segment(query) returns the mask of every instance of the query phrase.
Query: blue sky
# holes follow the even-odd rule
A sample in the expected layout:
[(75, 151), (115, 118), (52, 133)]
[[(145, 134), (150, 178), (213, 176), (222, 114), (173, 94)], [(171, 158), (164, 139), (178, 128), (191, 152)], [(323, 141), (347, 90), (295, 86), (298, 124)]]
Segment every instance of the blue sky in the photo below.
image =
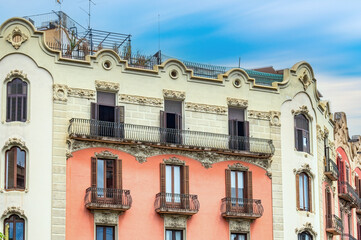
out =
[[(331, 100), (332, 112), (343, 111), (347, 113), (350, 135), (361, 134), (361, 65), (361, 1), (310, 0), (296, 1), (278, 1), (256, 0), (252, 1), (234, 0), (199, 0), (195, 1), (183, 0), (155, 0), (151, 1), (139, 0), (92, 0), (97, 4), (92, 6), (92, 27), (101, 30), (132, 34), (132, 48), (147, 54), (154, 54), (158, 49), (159, 35), (162, 52), (167, 55), (192, 61), (229, 66), (237, 66), (239, 57), (241, 57), (241, 66), (247, 68), (263, 67), (272, 65), (277, 69), (288, 68), (299, 61), (304, 60), (310, 63), (314, 69), (319, 89), (327, 100)], [(13, 16), (22, 16), (59, 10), (59, 6), (55, 0), (19, 1), (8, 1), (0, 0), (0, 23)], [(82, 9), (88, 9), (88, 0), (64, 0), (61, 9), (82, 25), (87, 26), (87, 16)], [(158, 34), (158, 18), (160, 27), (160, 34)]]

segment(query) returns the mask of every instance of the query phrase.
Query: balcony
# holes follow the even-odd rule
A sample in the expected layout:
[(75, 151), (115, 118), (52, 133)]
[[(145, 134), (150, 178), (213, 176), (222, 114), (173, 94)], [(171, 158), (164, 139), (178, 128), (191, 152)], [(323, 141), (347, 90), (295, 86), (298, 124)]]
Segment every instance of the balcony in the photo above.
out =
[(234, 136), (230, 136), (225, 134), (221, 134), (184, 130), (171, 129), (147, 126), (109, 122), (95, 120), (74, 118), (70, 120), (70, 124), (68, 129), (69, 137), (73, 139), (84, 140), (90, 140), (103, 141), (115, 143), (134, 144), (147, 144), (159, 147), (169, 147), (192, 151), (205, 150), (231, 154), (236, 155), (241, 155), (254, 156), (266, 158), (270, 156), (274, 153), (274, 148), (272, 140)]
[(343, 234), (342, 236), (342, 240), (356, 240), (358, 239), (354, 237), (350, 234)]
[(197, 196), (197, 195), (182, 194), (164, 193), (158, 193), (159, 194), (156, 194), (155, 204), (154, 202), (155, 211), (160, 214), (169, 214), (188, 215), (192, 215), (196, 214), (199, 210), (200, 206)]
[(85, 207), (91, 210), (111, 210), (116, 211), (123, 212), (131, 208), (132, 200), (129, 190), (116, 189), (112, 189), (98, 188), (91, 187), (86, 190), (85, 201)]
[(330, 233), (334, 235), (340, 235), (342, 233), (343, 227), (341, 219), (335, 215), (326, 215), (326, 232)]
[(354, 208), (358, 206), (359, 200), (359, 198), (356, 192), (352, 186), (347, 182), (339, 181), (338, 185), (339, 197), (340, 198), (344, 199), (346, 201), (350, 202), (350, 206)]
[(338, 180), (339, 174), (338, 168), (334, 161), (333, 161), (330, 159), (327, 160), (327, 165), (325, 166), (325, 170), (324, 174), (331, 180), (334, 181)]
[(263, 214), (264, 210), (260, 200), (249, 199), (239, 198), (223, 198), (222, 201), (221, 209), (221, 213), (224, 218), (248, 219), (255, 219), (260, 218)]

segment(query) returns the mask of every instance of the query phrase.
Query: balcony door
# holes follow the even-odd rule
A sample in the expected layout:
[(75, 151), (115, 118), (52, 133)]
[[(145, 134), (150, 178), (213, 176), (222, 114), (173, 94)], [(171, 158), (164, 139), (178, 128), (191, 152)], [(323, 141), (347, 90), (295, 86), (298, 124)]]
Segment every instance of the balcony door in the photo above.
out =
[(236, 108), (229, 108), (228, 110), (229, 122), (229, 148), (235, 150), (243, 150), (248, 151), (250, 148), (249, 141), (248, 136), (249, 138), (249, 122), (245, 120), (245, 111), (244, 109)]
[(180, 198), (181, 190), (181, 166), (166, 165), (166, 194), (167, 194), (166, 198), (166, 202), (169, 203), (180, 204), (181, 200)]
[(248, 171), (244, 171), (232, 170), (226, 169), (226, 185), (227, 211), (247, 213), (252, 213), (253, 211), (252, 174), (252, 172)]
[(181, 144), (182, 142), (182, 137), (181, 133), (182, 127), (182, 102), (180, 101), (165, 100), (165, 107), (164, 111), (160, 111), (161, 142), (170, 143)]

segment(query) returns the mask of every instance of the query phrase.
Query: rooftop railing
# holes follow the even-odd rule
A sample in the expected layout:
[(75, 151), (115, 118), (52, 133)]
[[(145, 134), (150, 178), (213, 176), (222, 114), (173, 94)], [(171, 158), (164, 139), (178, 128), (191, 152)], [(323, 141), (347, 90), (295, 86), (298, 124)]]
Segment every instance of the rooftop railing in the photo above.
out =
[(162, 214), (166, 213), (177, 214), (192, 215), (198, 212), (200, 207), (199, 201), (198, 200), (197, 195), (184, 194), (164, 193), (160, 193), (156, 194), (156, 198), (154, 203), (155, 211)]
[(131, 207), (132, 201), (131, 195), (129, 190), (118, 189), (102, 188), (90, 187), (86, 190), (86, 194), (84, 199), (85, 205), (88, 209), (104, 209), (109, 210), (126, 211)]
[(89, 119), (84, 119), (74, 118), (70, 120), (70, 124), (68, 130), (69, 136), (73, 138), (81, 138), (102, 139), (118, 141), (127, 141), (160, 144), (167, 144), (190, 148), (199, 148), (211, 150), (231, 151), (262, 155), (272, 155), (274, 152), (274, 148), (272, 140), (237, 136), (231, 136), (224, 134), (173, 129), (139, 125), (118, 123), (101, 121)]
[(221, 211), (223, 217), (228, 218), (255, 219), (261, 217), (263, 215), (264, 209), (261, 203), (261, 200), (248, 199), (242, 198), (223, 198), (222, 200)]

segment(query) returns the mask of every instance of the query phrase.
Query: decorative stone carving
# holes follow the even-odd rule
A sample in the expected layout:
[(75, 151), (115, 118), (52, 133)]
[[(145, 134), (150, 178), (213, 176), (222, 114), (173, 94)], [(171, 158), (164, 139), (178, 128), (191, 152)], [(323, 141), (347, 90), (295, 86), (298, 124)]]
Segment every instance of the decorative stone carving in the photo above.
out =
[(90, 99), (95, 99), (95, 91), (93, 90), (86, 89), (72, 88), (68, 88), (68, 93), (66, 94), (70, 97), (74, 97)]
[(10, 71), (10, 73), (8, 73), (5, 79), (5, 82), (10, 81), (14, 78), (22, 78), (20, 79), (24, 80), (28, 81), (27, 74), (26, 74), (22, 72), (24, 71), (20, 70), (15, 69), (15, 70)]
[(248, 106), (248, 100), (240, 99), (232, 98), (228, 97), (227, 100), (228, 107), (229, 106), (234, 107), (247, 108)]
[(23, 210), (19, 207), (11, 206), (13, 207), (8, 207), (4, 212), (2, 215), (2, 218), (5, 218), (13, 214), (15, 214), (19, 216), (20, 217), (24, 218), (26, 217), (24, 211), (25, 210)]
[(265, 120), (270, 120), (271, 115), (270, 112), (257, 111), (253, 110), (248, 110), (248, 118), (251, 118)]
[(67, 102), (68, 89), (67, 85), (59, 84), (54, 84), (53, 87), (53, 100), (56, 101), (63, 102)]
[(235, 163), (232, 165), (228, 165), (228, 167), (230, 170), (243, 171), (248, 171), (249, 169), (249, 168), (239, 163)]
[(209, 113), (213, 113), (223, 115), (227, 114), (228, 109), (227, 108), (227, 107), (213, 105), (194, 103), (188, 102), (185, 104), (185, 108), (190, 111), (201, 112)]
[(229, 222), (229, 228), (231, 232), (250, 232), (250, 227), (251, 221), (249, 220), (240, 220), (242, 219), (236, 220), (230, 219)]
[(206, 168), (207, 169), (211, 168), (213, 163), (208, 159), (202, 159), (201, 162), (202, 166)]
[(26, 41), (27, 41), (29, 37), (24, 33), (17, 27), (15, 27), (13, 31), (7, 36), (6, 40), (10, 43), (12, 44), (12, 45), (16, 50), (19, 49), (22, 44)]
[(299, 234), (306, 231), (308, 232), (315, 237), (317, 236), (317, 231), (316, 233), (311, 223), (307, 222), (302, 226), (303, 227), (297, 228), (295, 229), (295, 233), (298, 234)]
[(163, 163), (173, 165), (185, 165), (185, 162), (176, 157), (171, 157), (168, 159), (163, 159)]
[(103, 151), (99, 153), (95, 153), (96, 158), (113, 159), (117, 159), (118, 157), (119, 156), (107, 150), (106, 150), (104, 151)]
[(309, 164), (306, 163), (304, 164), (298, 169), (293, 169), (293, 171), (295, 174), (299, 174), (303, 172), (307, 173), (309, 176), (313, 178), (314, 176), (314, 175), (311, 170), (311, 168)]
[(177, 91), (171, 90), (163, 89), (163, 97), (167, 99), (173, 99), (180, 100), (184, 100), (186, 96), (185, 92), (181, 91)]
[(172, 228), (185, 229), (187, 224), (187, 216), (179, 215), (170, 215), (166, 214), (165, 216), (164, 214), (164, 227), (167, 228)]
[(163, 103), (163, 100), (159, 98), (146, 97), (142, 96), (129, 95), (121, 94), (119, 97), (120, 102), (124, 102), (128, 103), (144, 105), (154, 106), (161, 107)]
[(115, 92), (119, 91), (120, 86), (119, 83), (109, 82), (96, 80), (95, 82), (95, 86), (97, 90), (106, 91), (110, 91)]
[(305, 91), (312, 82), (312, 80), (311, 80), (307, 70), (304, 70), (300, 75), (298, 78), (301, 82), (303, 85)]
[(72, 153), (68, 150), (66, 150), (66, 159), (68, 159), (72, 157), (73, 157)]
[(5, 142), (4, 148), (7, 149), (11, 148), (13, 146), (17, 146), (21, 148), (26, 149), (25, 143), (22, 139), (14, 137), (10, 138)]
[(118, 224), (118, 220), (119, 216), (118, 213), (113, 212), (101, 211), (94, 211), (94, 223), (97, 224), (109, 224), (116, 225)]
[(268, 171), (264, 174), (271, 179), (272, 179), (272, 172)]
[(323, 141), (325, 134), (324, 136), (324, 132), (323, 132), (321, 127), (319, 127), (321, 126), (317, 124), (316, 126), (317, 134), (317, 139), (321, 141), (322, 139)]
[(270, 124), (271, 126), (275, 126), (280, 127), (281, 125), (280, 120), (281, 112), (275, 111), (270, 111)]
[(291, 111), (293, 115), (303, 114), (307, 117), (308, 117), (312, 122), (313, 118), (310, 114), (308, 109), (307, 106), (304, 105), (302, 106), (297, 110), (293, 110)]

